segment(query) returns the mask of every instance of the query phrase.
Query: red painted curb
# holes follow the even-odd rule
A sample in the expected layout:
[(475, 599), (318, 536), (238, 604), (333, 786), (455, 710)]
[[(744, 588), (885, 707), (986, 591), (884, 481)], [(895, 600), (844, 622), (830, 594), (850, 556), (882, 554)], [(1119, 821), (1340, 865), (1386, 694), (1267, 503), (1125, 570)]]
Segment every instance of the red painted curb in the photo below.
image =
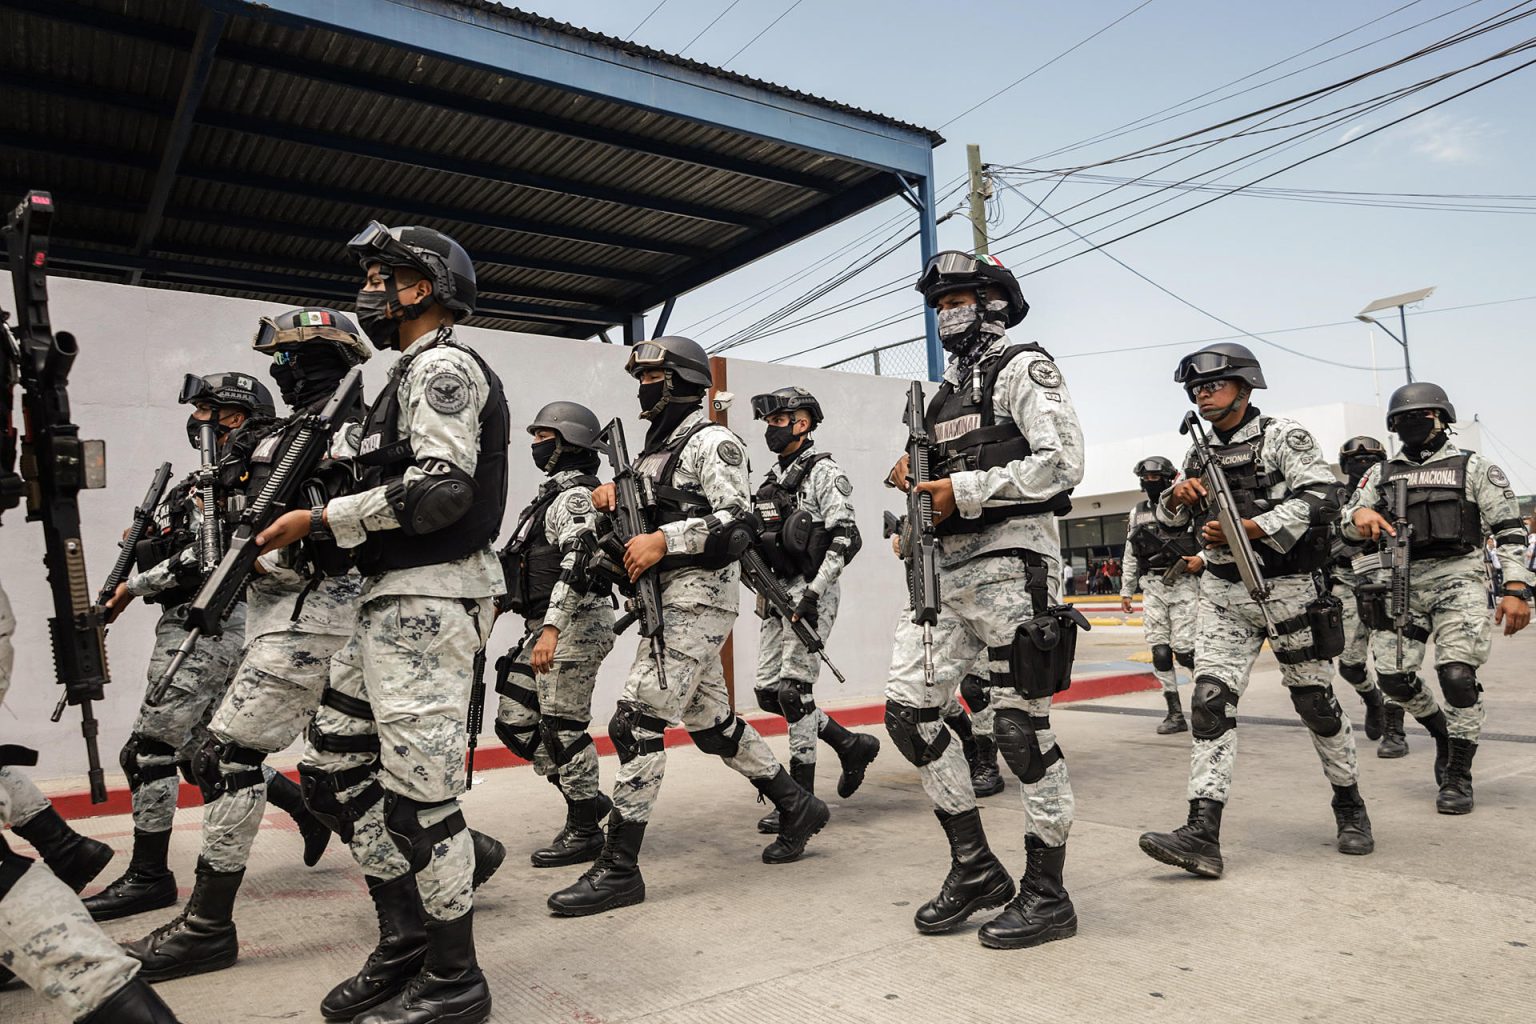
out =
[[(1056, 696), (1054, 703), (1058, 704), (1157, 689), (1160, 685), (1150, 672), (1091, 677), (1074, 681), (1068, 690)], [(66, 820), (129, 813), (132, 808), (131, 794), (125, 786), (110, 788), (105, 803), (91, 804), (88, 791), (71, 792), (50, 797), (55, 808)], [(827, 713), (843, 725), (853, 727), (878, 724), (884, 721), (884, 701), (835, 708)], [(476, 751), (475, 767), (477, 772), (530, 764), (493, 740), (492, 745), (482, 746)], [(787, 733), (787, 722), (779, 716), (759, 712), (743, 716), (764, 736), (781, 735)], [(179, 787), (178, 806), (194, 806), (202, 802), (200, 789), (184, 782)], [(670, 747), (692, 743), (689, 734), (683, 728), (670, 728), (665, 735), (665, 746)], [(614, 747), (606, 733), (594, 734), (594, 744), (600, 756), (613, 755)], [(296, 769), (287, 769), (283, 774), (297, 782), (298, 777)]]

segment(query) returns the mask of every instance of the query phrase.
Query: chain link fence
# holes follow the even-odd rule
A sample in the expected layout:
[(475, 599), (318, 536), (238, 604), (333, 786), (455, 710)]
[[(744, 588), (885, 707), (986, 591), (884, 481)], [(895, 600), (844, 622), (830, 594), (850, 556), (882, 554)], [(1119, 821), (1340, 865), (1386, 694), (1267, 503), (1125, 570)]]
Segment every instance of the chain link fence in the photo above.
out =
[(828, 364), (824, 368), (848, 372), (912, 379), (927, 379), (928, 370), (926, 346), (922, 337), (883, 345)]

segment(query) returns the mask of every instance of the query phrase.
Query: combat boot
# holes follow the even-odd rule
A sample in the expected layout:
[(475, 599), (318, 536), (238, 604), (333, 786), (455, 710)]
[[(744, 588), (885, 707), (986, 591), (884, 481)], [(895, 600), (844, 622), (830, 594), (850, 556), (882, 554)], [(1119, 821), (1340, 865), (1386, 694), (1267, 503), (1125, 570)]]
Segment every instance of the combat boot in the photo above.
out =
[(1219, 843), (1223, 803), (1207, 799), (1190, 800), (1189, 816), (1186, 824), (1168, 833), (1147, 832), (1140, 837), (1139, 844), (1143, 852), (1157, 861), (1174, 866), (1204, 877), (1219, 878), (1224, 869)]
[(331, 831), (311, 813), (303, 802), (302, 793), (299, 786), (280, 773), (275, 771), (266, 784), (266, 796), (268, 801), (289, 815), (297, 825), (304, 844), (302, 857), (304, 865), (311, 868), (318, 863), (331, 838)]
[(143, 938), (125, 945), (125, 951), (144, 965), (138, 976), (149, 982), (159, 982), (190, 975), (214, 972), (233, 966), (238, 957), (238, 938), (232, 915), (233, 906), (245, 869), (229, 872), (215, 871), (201, 858), (197, 865), (194, 889), (181, 913)]
[(472, 888), (477, 889), (492, 877), (504, 861), (506, 854), (504, 845), (492, 837), (471, 828), (468, 831), (471, 837), (474, 861), (472, 873)]
[(147, 832), (135, 829), (133, 835), (133, 850), (128, 868), (122, 876), (110, 883), (100, 892), (83, 900), (85, 907), (95, 921), (107, 921), (174, 905), (177, 898), (177, 884), (167, 862), (171, 831)]
[(645, 899), (645, 884), (638, 867), (638, 855), (642, 845), (647, 823), (628, 821), (615, 809), (609, 817), (605, 843), (592, 866), (572, 885), (551, 895), (546, 902), (551, 912), (559, 916), (585, 916), (640, 903)]
[(585, 800), (574, 801), (567, 798), (567, 818), (564, 826), (547, 847), (535, 851), (530, 858), (532, 866), (536, 868), (558, 867), (590, 862), (596, 859), (604, 844), (604, 836), (601, 821), (612, 809), (612, 801), (600, 792), (596, 796)]
[(1340, 853), (1351, 855), (1366, 855), (1374, 852), (1374, 839), (1366, 807), (1357, 785), (1342, 786), (1334, 784), (1333, 789), (1334, 795), (1331, 802), (1337, 826), (1337, 847)]
[[(1364, 728), (1367, 738), (1374, 741), (1380, 739), (1384, 733), (1386, 705), (1385, 697), (1379, 688), (1374, 687), (1361, 695), (1366, 707), (1364, 722)], [(1399, 709), (1399, 721), (1401, 718), (1401, 709)]]
[(354, 1019), (354, 1024), (477, 1024), (490, 1016), (492, 997), (484, 975), (477, 962), (473, 936), (473, 911), (449, 921), (429, 920), (426, 926), (428, 946), (425, 962), (420, 972), (393, 998)]
[(830, 812), (826, 804), (800, 785), (781, 766), (776, 775), (768, 779), (753, 779), (752, 783), (764, 797), (772, 801), (779, 814), (780, 828), (777, 839), (762, 850), (762, 861), (767, 864), (780, 864), (795, 861), (801, 856), (809, 839), (822, 829), (830, 819)]
[(1159, 735), (1166, 735), (1187, 732), (1188, 726), (1183, 712), (1179, 695), (1176, 691), (1165, 691), (1164, 695), (1168, 710), (1165, 718), (1157, 727), (1155, 732)]
[(1395, 704), (1387, 704), (1384, 709), (1382, 735), (1377, 751), (1377, 758), (1394, 759), (1406, 756), (1409, 750), (1404, 729), (1404, 708)]
[(862, 784), (868, 767), (878, 756), (881, 744), (876, 736), (852, 732), (828, 715), (818, 733), (819, 738), (833, 748), (840, 762), (840, 773), (836, 786), (837, 795), (841, 799), (849, 799)]
[(1443, 786), (1447, 763), (1449, 758), (1451, 741), (1446, 718), (1443, 711), (1437, 710), (1431, 715), (1418, 720), (1430, 734), (1436, 744), (1436, 752), (1433, 769), (1436, 786)]
[(1473, 741), (1455, 737), (1448, 739), (1449, 753), (1436, 801), (1437, 811), (1443, 814), (1462, 815), (1473, 811), (1474, 801), (1471, 768), (1478, 744)]
[(979, 735), (974, 737), (975, 761), (970, 765), (973, 790), (976, 797), (987, 797), (1002, 792), (1005, 787), (1004, 779), (998, 768), (997, 757), (997, 747), (993, 737)]
[(978, 937), (983, 946), (995, 949), (1025, 948), (1074, 936), (1077, 931), (1077, 919), (1074, 907), (1062, 881), (1066, 847), (1047, 847), (1037, 836), (1026, 836), (1027, 863), (1025, 876), (1020, 880), (1017, 893), (1000, 914), (980, 927)]
[(925, 934), (936, 934), (951, 931), (974, 913), (1003, 905), (1015, 894), (1015, 887), (1011, 876), (990, 849), (982, 826), (978, 807), (955, 815), (937, 809), (935, 813), (948, 838), (951, 854), (951, 867), (937, 895), (919, 908), (914, 917), (915, 928)]
[[(815, 773), (815, 764), (792, 761), (789, 770), (792, 779), (809, 793), (814, 793)], [(776, 808), (757, 822), (757, 829), (759, 833), (767, 835), (777, 835), (780, 830), (780, 818), (778, 809)]]
[(427, 935), (425, 917), (414, 875), (408, 873), (397, 878), (386, 880), (371, 876), (366, 879), (378, 918), (379, 941), (357, 974), (334, 987), (321, 1002), (322, 1015), (328, 1020), (349, 1020), (398, 994), (420, 971), (427, 955)]
[(137, 977), (127, 983), (89, 1014), (79, 1019), (75, 1024), (181, 1024), (171, 1009), (146, 982)]
[(76, 832), (67, 824), (51, 804), (23, 824), (13, 824), (12, 831), (32, 845), (55, 875), (75, 892), (79, 892), (104, 869), (115, 853), (109, 845)]

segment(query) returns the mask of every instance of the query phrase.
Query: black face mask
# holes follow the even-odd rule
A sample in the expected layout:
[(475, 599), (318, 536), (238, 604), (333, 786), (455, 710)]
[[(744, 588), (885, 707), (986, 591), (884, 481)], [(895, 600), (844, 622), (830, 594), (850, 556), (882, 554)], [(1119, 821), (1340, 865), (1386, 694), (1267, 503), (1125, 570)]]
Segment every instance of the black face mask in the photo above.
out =
[(269, 373), (279, 388), (285, 403), (292, 409), (301, 409), (322, 398), (330, 396), (350, 368), (347, 358), (330, 345), (312, 343), (300, 351), (286, 353), (286, 360), (280, 363), (274, 360)]
[(560, 438), (550, 438), (542, 441), (535, 441), (530, 447), (534, 463), (542, 472), (549, 473), (554, 471), (559, 457)]
[(782, 426), (767, 426), (765, 433), (765, 440), (768, 448), (775, 453), (782, 453), (794, 443), (795, 437), (793, 424)]
[[(198, 419), (195, 415), (189, 415), (186, 425), (187, 436), (191, 445), (194, 450), (201, 451), (201, 429), (208, 421)], [(228, 435), (232, 429), (218, 421), (217, 412), (212, 422), (215, 434), (216, 442), (222, 442)]]
[(643, 383), (638, 386), (638, 397), (641, 410), (640, 415), (642, 419), (650, 420), (655, 418), (667, 405), (666, 380), (650, 383)]
[(1159, 479), (1155, 480), (1144, 480), (1142, 483), (1142, 489), (1151, 503), (1156, 503), (1161, 495), (1168, 487), (1170, 482), (1164, 479)]
[(359, 291), (356, 300), (357, 313), (359, 325), (377, 350), (390, 350), (398, 347), (400, 321), (389, 317), (387, 312), (389, 301), (387, 293), (378, 291)]
[(1347, 476), (1348, 482), (1351, 489), (1357, 489), (1370, 467), (1376, 463), (1357, 460), (1346, 460), (1342, 467)]
[(1389, 426), (1400, 439), (1404, 453), (1417, 460), (1425, 457), (1440, 447), (1444, 440), (1444, 432), (1438, 425), (1435, 418), (1430, 415), (1415, 414), (1400, 416)]

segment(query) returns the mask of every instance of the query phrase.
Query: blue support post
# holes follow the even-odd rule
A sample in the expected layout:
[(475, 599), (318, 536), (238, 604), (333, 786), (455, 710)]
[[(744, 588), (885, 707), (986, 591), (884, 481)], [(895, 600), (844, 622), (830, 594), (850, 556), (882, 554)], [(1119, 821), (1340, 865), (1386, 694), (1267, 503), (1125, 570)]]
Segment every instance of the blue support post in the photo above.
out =
[[(919, 218), (920, 254), (924, 267), (937, 251), (936, 204), (932, 150), (929, 150), (926, 173), (918, 182), (918, 192), (920, 201)], [(944, 353), (939, 340), (935, 310), (923, 302), (926, 348), (929, 380), (937, 382), (941, 379), (945, 363)]]

